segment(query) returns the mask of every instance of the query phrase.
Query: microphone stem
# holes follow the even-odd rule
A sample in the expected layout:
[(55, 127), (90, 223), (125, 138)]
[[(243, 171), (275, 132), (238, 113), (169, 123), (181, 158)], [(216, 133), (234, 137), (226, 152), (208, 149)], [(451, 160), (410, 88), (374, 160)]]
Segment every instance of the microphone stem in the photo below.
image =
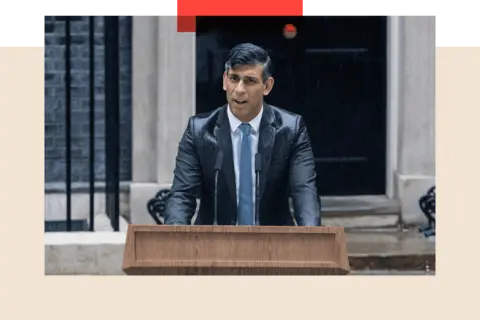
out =
[(215, 182), (214, 199), (214, 225), (216, 225), (218, 224), (217, 219), (217, 199), (218, 181), (218, 170), (216, 170), (215, 173)]
[(259, 171), (257, 171), (256, 174), (256, 186), (255, 190), (256, 192), (255, 211), (254, 221), (255, 225), (258, 225), (258, 220), (257, 222), (259, 210)]

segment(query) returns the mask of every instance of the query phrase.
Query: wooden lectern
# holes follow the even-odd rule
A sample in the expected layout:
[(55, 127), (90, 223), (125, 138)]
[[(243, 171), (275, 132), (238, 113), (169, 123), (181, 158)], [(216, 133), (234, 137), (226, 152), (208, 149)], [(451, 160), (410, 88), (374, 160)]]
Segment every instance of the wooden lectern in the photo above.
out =
[(182, 226), (160, 225), (131, 225), (128, 228), (124, 253), (122, 270), (128, 275), (341, 275), (348, 274), (350, 270), (348, 259), (345, 234), (342, 227), (317, 227), (221, 226)]

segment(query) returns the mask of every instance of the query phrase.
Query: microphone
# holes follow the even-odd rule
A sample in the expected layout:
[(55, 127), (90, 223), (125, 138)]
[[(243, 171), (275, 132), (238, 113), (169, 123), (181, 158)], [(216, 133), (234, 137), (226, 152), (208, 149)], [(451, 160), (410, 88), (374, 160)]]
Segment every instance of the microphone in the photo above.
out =
[(215, 167), (214, 168), (215, 172), (215, 176), (214, 197), (214, 225), (218, 224), (217, 218), (218, 210), (217, 205), (218, 199), (217, 201), (218, 185), (218, 174), (221, 169), (223, 162), (223, 151), (219, 150), (216, 157)]
[(259, 187), (260, 177), (260, 173), (262, 170), (262, 157), (260, 153), (256, 153), (255, 158), (255, 170), (256, 180), (255, 189), (256, 193), (255, 210), (255, 215), (254, 220), (257, 226), (259, 223), (259, 207), (260, 201), (259, 196), (260, 192)]

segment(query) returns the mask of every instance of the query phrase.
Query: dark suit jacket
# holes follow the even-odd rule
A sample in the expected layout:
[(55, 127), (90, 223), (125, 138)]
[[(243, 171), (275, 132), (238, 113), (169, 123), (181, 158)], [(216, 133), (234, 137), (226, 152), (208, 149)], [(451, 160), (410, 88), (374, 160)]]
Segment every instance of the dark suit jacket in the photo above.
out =
[[(317, 193), (314, 157), (306, 127), (302, 117), (279, 108), (265, 104), (259, 131), (258, 151), (263, 157), (259, 191), (260, 195), (259, 215), (256, 219), (259, 225), (294, 225), (289, 206), (289, 196), (292, 196), (295, 220), (299, 226), (320, 226), (320, 200)], [(235, 176), (232, 153), (232, 147), (230, 126), (226, 110), (229, 106), (225, 105), (213, 111), (191, 117), (179, 145), (172, 189), (166, 205), (165, 224), (189, 225), (197, 206), (196, 198), (200, 198), (200, 206), (195, 225), (210, 225), (214, 223), (214, 169), (217, 151), (222, 149), (224, 156), (223, 165), (218, 177), (218, 213), (217, 220), (219, 225), (235, 225), (237, 221), (237, 209)]]

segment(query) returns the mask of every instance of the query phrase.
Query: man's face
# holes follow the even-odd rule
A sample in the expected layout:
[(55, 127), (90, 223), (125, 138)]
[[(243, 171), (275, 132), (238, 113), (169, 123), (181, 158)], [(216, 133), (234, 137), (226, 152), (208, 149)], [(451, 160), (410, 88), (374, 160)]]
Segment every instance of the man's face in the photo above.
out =
[(263, 66), (259, 65), (247, 66), (239, 66), (229, 70), (227, 75), (226, 71), (223, 76), (223, 88), (226, 92), (226, 96), (232, 112), (236, 117), (242, 121), (247, 122), (253, 119), (260, 111), (263, 101), (263, 97), (269, 94), (273, 86), (274, 81), (271, 77), (264, 83), (262, 78)]

